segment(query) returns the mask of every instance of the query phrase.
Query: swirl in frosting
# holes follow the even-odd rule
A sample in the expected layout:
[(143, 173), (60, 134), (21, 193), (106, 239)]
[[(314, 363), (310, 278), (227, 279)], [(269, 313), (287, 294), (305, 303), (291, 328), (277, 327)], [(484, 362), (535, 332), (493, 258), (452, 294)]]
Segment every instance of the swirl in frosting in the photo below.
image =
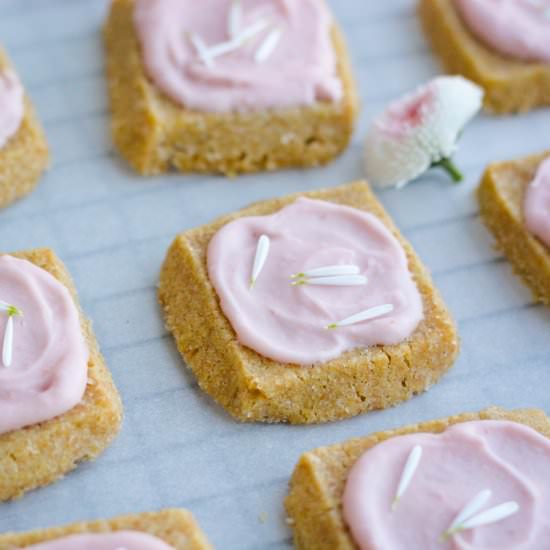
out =
[(13, 137), (20, 127), (24, 114), (24, 93), (22, 85), (16, 75), (12, 70), (8, 69), (2, 70), (0, 67), (0, 148), (4, 147), (10, 138)]
[(546, 245), (550, 248), (550, 157), (542, 162), (533, 181), (528, 185), (524, 202), (524, 213), (526, 226), (529, 231), (538, 238)]
[[(307, 365), (330, 360), (351, 349), (376, 345), (387, 345), (400, 343), (411, 335), (423, 317), (422, 299), (409, 271), (406, 254), (397, 239), (377, 217), (361, 210), (324, 201), (301, 198), (272, 215), (240, 218), (225, 225), (212, 239), (208, 248), (208, 269), (209, 277), (220, 299), (221, 307), (234, 329), (240, 342), (264, 356), (280, 362)], [(333, 265), (356, 266), (358, 275), (352, 277), (366, 278), (366, 284), (325, 286), (311, 279), (310, 284), (292, 285), (291, 274)], [(263, 234), (270, 239), (269, 253), (254, 288), (250, 289), (250, 276), (259, 240)], [(370, 309), (389, 304), (394, 307), (391, 312), (373, 319), (331, 329), (329, 325)]]
[(36, 544), (26, 547), (35, 550), (174, 550), (173, 547), (154, 536), (145, 533), (133, 531), (119, 531), (113, 533), (97, 534), (75, 535), (69, 536), (43, 543)]
[(501, 54), (522, 60), (550, 63), (550, 0), (454, 0), (456, 6), (464, 21), (473, 34), (490, 47)]
[[(439, 434), (421, 433), (393, 437), (376, 445), (362, 455), (350, 470), (343, 498), (344, 517), (360, 550), (402, 550), (416, 548), (424, 550), (537, 550), (548, 547), (550, 539), (550, 441), (535, 430), (522, 424), (506, 421), (484, 420), (457, 424)], [(442, 537), (462, 510), (483, 490), (488, 497), (476, 513), (487, 511), (505, 503), (515, 504), (517, 511), (502, 520), (459, 531), (453, 536)], [(421, 459), (406, 491), (394, 509), (392, 505), (408, 456), (417, 445), (422, 449)]]
[[(49, 273), (30, 262), (4, 254), (0, 259), (0, 300), (16, 307), (23, 314), (14, 317), (13, 360), (9, 367), (0, 363), (0, 434), (49, 420), (68, 411), (81, 401), (87, 384), (87, 363), (89, 354), (82, 332), (78, 310), (68, 289)], [(8, 315), (0, 312), (0, 338), (5, 337)]]
[[(211, 112), (248, 111), (309, 105), (317, 101), (339, 101), (343, 93), (342, 84), (337, 74), (336, 57), (331, 37), (332, 21), (328, 10), (320, 0), (201, 0), (197, 7), (197, 0), (136, 0), (134, 18), (136, 31), (140, 42), (146, 71), (158, 88), (180, 105), (192, 110)], [(239, 12), (232, 16), (236, 8)]]

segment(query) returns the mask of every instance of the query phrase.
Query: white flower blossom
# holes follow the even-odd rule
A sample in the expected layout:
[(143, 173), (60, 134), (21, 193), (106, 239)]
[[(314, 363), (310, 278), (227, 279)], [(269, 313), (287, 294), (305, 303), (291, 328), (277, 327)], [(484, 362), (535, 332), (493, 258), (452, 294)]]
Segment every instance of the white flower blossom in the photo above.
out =
[(481, 109), (483, 97), (483, 90), (475, 84), (460, 76), (443, 76), (435, 79), (390, 105), (374, 122), (367, 136), (365, 146), (365, 168), (368, 179), (373, 185), (381, 187), (403, 186), (423, 173), (432, 166), (439, 166), (447, 170), (455, 181), (461, 181), (462, 175), (452, 162), (451, 157), (456, 150), (458, 140), (464, 127)]

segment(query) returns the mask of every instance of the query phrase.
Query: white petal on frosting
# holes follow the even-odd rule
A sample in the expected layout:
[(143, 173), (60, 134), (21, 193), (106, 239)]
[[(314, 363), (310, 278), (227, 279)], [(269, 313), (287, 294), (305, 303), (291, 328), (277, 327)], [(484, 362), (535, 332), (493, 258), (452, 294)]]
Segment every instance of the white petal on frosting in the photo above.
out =
[(390, 105), (372, 125), (366, 138), (364, 159), (367, 178), (375, 185), (381, 187), (400, 186), (421, 175), (433, 163), (450, 156), (455, 152), (457, 139), (465, 125), (482, 108), (483, 90), (463, 77), (453, 76), (451, 77), (439, 77)]

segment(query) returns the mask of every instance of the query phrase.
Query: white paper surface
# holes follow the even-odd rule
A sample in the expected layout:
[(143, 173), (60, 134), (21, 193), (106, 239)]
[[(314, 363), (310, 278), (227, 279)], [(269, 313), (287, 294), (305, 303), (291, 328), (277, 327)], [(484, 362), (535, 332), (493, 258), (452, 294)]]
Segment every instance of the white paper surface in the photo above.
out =
[(112, 150), (109, 135), (100, 29), (106, 6), (105, 0), (0, 0), (0, 38), (15, 62), (44, 123), (53, 154), (53, 166), (33, 196), (0, 213), (0, 250), (11, 251), (46, 246), (54, 248), (73, 273), (85, 311), (94, 321), (95, 331), (124, 401), (126, 417), (123, 430), (113, 446), (94, 463), (83, 465), (55, 485), (33, 492), (17, 502), (0, 505), (0, 531), (39, 528), (70, 522), (174, 506), (190, 507), (217, 548), (246, 550), (290, 548), (290, 533), (284, 522), (283, 502), (289, 477), (300, 454), (308, 449), (395, 426), (497, 404), (508, 407), (535, 406), (550, 410), (550, 310), (534, 305), (529, 293), (512, 274), (508, 263), (492, 249), (490, 237), (479, 221), (474, 191), (485, 164), (550, 147), (550, 110), (509, 118), (480, 117), (466, 130), (457, 159), (468, 178), (457, 186), (435, 171), (402, 191), (383, 191), (379, 196), (429, 268), (459, 324), (463, 351), (454, 369), (426, 394), (394, 409), (328, 425), (301, 427), (238, 424), (199, 390), (191, 374), (184, 369), (171, 338), (166, 334), (156, 301), (155, 287), (163, 255), (175, 234), (259, 199), (343, 183), (361, 176), (361, 144), (368, 123), (387, 101), (438, 73), (438, 67), (419, 30), (412, 0), (332, 0), (331, 4), (349, 40), (363, 103), (362, 117), (353, 144), (342, 158), (324, 169), (252, 175), (232, 182), (223, 178), (173, 175), (144, 180), (131, 172)]

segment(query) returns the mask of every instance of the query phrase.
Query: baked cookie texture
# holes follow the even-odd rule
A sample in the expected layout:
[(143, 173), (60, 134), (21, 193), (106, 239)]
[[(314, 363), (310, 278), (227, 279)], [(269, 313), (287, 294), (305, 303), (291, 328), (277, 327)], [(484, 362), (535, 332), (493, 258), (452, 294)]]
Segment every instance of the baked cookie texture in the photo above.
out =
[[(348, 185), (261, 202), (201, 227), (179, 234), (169, 250), (160, 275), (159, 298), (165, 313), (166, 326), (173, 334), (183, 359), (195, 374), (202, 389), (240, 421), (307, 423), (325, 422), (353, 416), (369, 410), (385, 408), (410, 398), (433, 385), (453, 363), (458, 352), (458, 339), (455, 326), (427, 271), (365, 182), (355, 182)], [(235, 332), (221, 310), (218, 297), (207, 275), (207, 248), (210, 240), (222, 226), (239, 217), (271, 214), (294, 201), (299, 195), (350, 206), (373, 213), (381, 219), (401, 243), (408, 257), (409, 266), (422, 297), (425, 317), (411, 337), (400, 345), (378, 346), (346, 352), (337, 359), (312, 367), (282, 364), (261, 356), (238, 342)]]
[[(30, 193), (36, 186), (40, 177), (49, 165), (49, 153), (45, 135), (28, 97), (26, 97), (24, 116), (18, 131), (0, 150), (0, 208), (7, 206)], [(0, 47), (0, 69), (13, 68), (6, 54)]]
[(491, 49), (477, 39), (466, 26), (451, 0), (419, 0), (418, 11), (424, 32), (447, 72), (460, 74), (482, 86), (485, 91), (485, 107), (487, 111), (497, 114), (525, 112), (534, 108), (550, 104), (550, 64), (537, 62), (527, 62), (506, 57)]
[(392, 437), (419, 432), (427, 432), (438, 433), (457, 423), (478, 420), (507, 420), (522, 423), (538, 431), (546, 437), (550, 437), (550, 420), (541, 410), (531, 409), (508, 411), (496, 407), (492, 407), (477, 413), (468, 413), (372, 434), (366, 437), (349, 440), (343, 443), (317, 449), (302, 455), (291, 478), (289, 492), (285, 504), (293, 531), (295, 547), (300, 550), (354, 550), (358, 549), (343, 518), (342, 509), (342, 498), (348, 473), (355, 462), (362, 454), (379, 443)]
[(260, 111), (251, 113), (209, 113), (186, 110), (163, 94), (146, 76), (141, 57), (141, 50), (133, 23), (134, 0), (114, 0), (103, 32), (107, 56), (107, 75), (112, 114), (112, 133), (114, 142), (123, 157), (142, 175), (158, 174), (173, 168), (185, 172), (219, 172), (229, 175), (290, 167), (309, 167), (327, 163), (345, 149), (351, 137), (358, 109), (358, 98), (346, 47), (340, 30), (335, 26), (332, 34), (338, 61), (338, 70), (344, 86), (344, 99), (338, 104), (321, 102), (308, 107)]
[(27, 491), (52, 483), (77, 466), (79, 462), (96, 458), (109, 444), (119, 430), (122, 419), (122, 406), (120, 398), (101, 354), (90, 323), (84, 316), (79, 306), (75, 287), (64, 265), (50, 249), (37, 249), (11, 254), (16, 257), (27, 260), (49, 272), (69, 289), (80, 312), (82, 330), (90, 352), (88, 367), (88, 385), (82, 401), (75, 407), (64, 414), (44, 422), (0, 435), (0, 501), (20, 497)]
[(108, 520), (101, 520), (89, 522), (81, 522), (66, 526), (39, 530), (23, 533), (14, 533), (0, 534), (0, 550), (10, 550), (48, 541), (58, 538), (76, 534), (107, 533), (123, 530), (131, 530), (140, 531), (157, 537), (173, 546), (175, 550), (212, 550), (211, 546), (190, 512), (182, 509), (168, 509), (158, 512), (144, 513), (119, 517)]
[(526, 229), (523, 210), (524, 198), (527, 187), (534, 178), (540, 163), (550, 155), (550, 151), (542, 154), (530, 156), (519, 160), (490, 164), (484, 174), (478, 190), (481, 218), (496, 240), (496, 246), (510, 261), (514, 270), (531, 290), (536, 300), (550, 306), (550, 249)]

